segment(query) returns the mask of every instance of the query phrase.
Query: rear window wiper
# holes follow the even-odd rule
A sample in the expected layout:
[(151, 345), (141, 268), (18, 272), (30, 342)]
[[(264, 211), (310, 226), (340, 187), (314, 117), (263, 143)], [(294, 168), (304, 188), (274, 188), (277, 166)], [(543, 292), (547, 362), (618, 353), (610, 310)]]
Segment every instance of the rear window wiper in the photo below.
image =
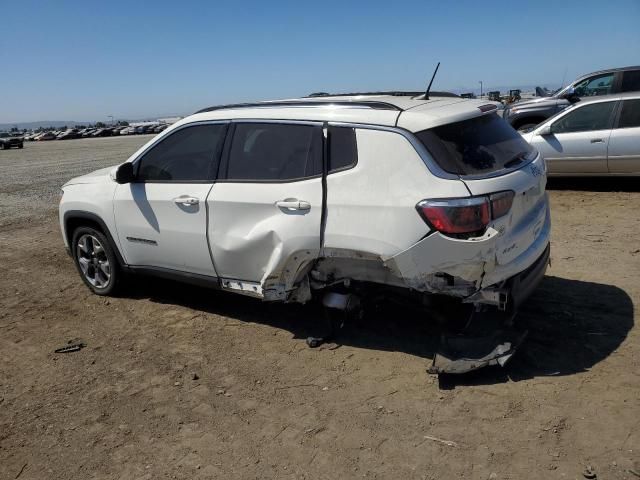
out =
[(504, 164), (504, 168), (510, 168), (522, 163), (523, 159), (523, 157), (528, 153), (526, 152), (520, 152), (517, 154), (510, 160)]

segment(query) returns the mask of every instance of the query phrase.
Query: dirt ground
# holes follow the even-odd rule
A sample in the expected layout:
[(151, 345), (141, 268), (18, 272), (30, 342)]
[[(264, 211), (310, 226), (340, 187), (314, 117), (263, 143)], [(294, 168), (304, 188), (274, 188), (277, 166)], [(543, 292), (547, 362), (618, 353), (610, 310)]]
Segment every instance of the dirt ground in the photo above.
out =
[[(506, 369), (492, 368), (439, 385), (437, 378), (427, 374), (439, 333), (423, 314), (390, 305), (345, 328), (338, 344), (311, 351), (304, 343), (320, 313), (313, 307), (267, 305), (245, 297), (139, 277), (124, 297), (105, 299), (88, 293), (63, 248), (56, 216), (59, 186), (73, 176), (122, 161), (149, 137), (133, 137), (30, 143), (22, 150), (0, 151), (0, 479), (326, 478), (483, 479), (581, 479), (587, 465), (602, 479), (637, 479), (640, 474), (640, 338), (635, 305), (640, 304), (640, 191), (638, 180), (553, 181), (550, 186), (553, 218), (552, 263), (542, 284), (520, 313), (531, 335)], [(53, 353), (70, 340), (83, 340), (87, 347), (76, 353)]]

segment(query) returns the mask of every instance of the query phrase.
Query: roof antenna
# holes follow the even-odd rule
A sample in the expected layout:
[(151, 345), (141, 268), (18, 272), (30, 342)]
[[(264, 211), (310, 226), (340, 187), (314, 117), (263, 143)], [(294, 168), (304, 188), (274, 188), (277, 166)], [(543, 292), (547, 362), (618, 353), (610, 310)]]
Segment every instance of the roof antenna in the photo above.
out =
[(429, 100), (429, 93), (434, 79), (437, 73), (440, 63), (441, 62), (438, 62), (430, 82), (426, 90), (425, 95), (425, 100)]

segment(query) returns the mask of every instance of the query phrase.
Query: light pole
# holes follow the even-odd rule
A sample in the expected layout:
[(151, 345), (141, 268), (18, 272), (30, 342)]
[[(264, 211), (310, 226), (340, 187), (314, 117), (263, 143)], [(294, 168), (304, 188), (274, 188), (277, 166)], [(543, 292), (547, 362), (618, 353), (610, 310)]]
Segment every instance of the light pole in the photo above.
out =
[(113, 115), (108, 115), (108, 118), (111, 118), (111, 122), (112, 126), (114, 124), (114, 120), (112, 119), (114, 119)]
[(483, 81), (479, 81), (480, 87), (480, 98), (482, 98), (483, 94)]

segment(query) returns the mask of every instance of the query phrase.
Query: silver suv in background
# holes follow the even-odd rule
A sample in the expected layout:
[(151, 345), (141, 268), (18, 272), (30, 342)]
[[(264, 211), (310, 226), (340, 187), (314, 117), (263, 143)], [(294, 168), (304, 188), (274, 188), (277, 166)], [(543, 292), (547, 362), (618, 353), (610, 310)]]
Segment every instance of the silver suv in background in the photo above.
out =
[(517, 130), (525, 133), (548, 118), (573, 104), (579, 102), (582, 98), (628, 92), (640, 92), (640, 65), (599, 71), (584, 75), (551, 96), (516, 102), (506, 107), (503, 112), (503, 117)]

